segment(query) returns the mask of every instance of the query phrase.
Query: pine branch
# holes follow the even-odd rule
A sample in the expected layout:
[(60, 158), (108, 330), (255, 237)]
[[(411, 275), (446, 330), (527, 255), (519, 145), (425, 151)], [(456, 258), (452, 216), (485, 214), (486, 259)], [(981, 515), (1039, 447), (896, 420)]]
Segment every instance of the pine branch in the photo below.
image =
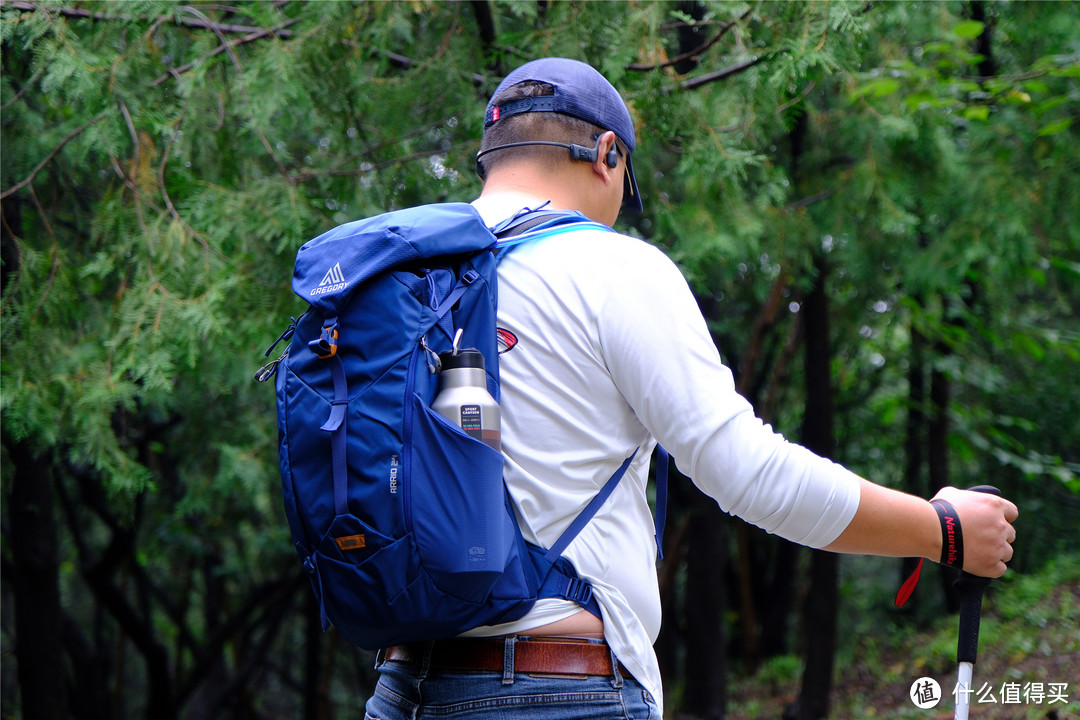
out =
[(64, 8), (46, 9), (32, 2), (0, 0), (0, 7), (8, 7), (25, 12), (32, 12), (40, 10), (47, 12), (55, 12), (62, 16), (102, 21), (119, 20), (153, 20), (157, 23), (169, 22), (186, 27), (211, 30), (220, 36), (225, 33), (247, 33), (244, 37), (224, 43), (202, 57), (180, 67), (172, 68), (166, 73), (153, 81), (150, 87), (155, 87), (169, 79), (189, 70), (199, 63), (220, 53), (229, 51), (232, 47), (266, 37), (286, 39), (292, 37), (292, 31), (286, 29), (299, 20), (294, 18), (272, 28), (244, 25), (216, 23), (187, 5), (179, 8), (198, 17), (185, 17), (181, 15), (160, 15), (156, 16), (96, 13), (78, 8)]
[(792, 107), (803, 101), (816, 86), (816, 81), (810, 81), (804, 89), (795, 97), (781, 105), (776, 110), (776, 114), (782, 114)]
[(628, 65), (626, 69), (632, 71), (649, 71), (672, 66), (681, 62), (698, 57), (717, 43), (729, 31), (750, 14), (752, 10), (747, 10), (738, 20), (720, 23), (720, 29), (715, 35), (700, 46), (661, 63), (655, 64), (636, 63)]
[(189, 70), (208, 59), (224, 52), (230, 52), (236, 46), (267, 37), (286, 38), (291, 36), (291, 32), (283, 29), (297, 22), (298, 18), (294, 18), (276, 27), (259, 29), (244, 36), (221, 44), (213, 50), (198, 58), (181, 66), (173, 68), (150, 83), (150, 87), (155, 87), (172, 77), (179, 79), (179, 75)]
[(715, 81), (723, 80), (743, 72), (764, 61), (767, 56), (758, 56), (749, 60), (718, 71), (687, 80), (681, 83), (680, 87), (685, 90), (693, 90)]
[[(158, 182), (160, 193), (171, 216), (185, 228), (203, 247), (204, 251), (208, 255), (212, 252), (221, 257), (220, 251), (213, 250), (208, 242), (191, 226), (182, 217), (170, 198), (165, 180), (165, 173), (172, 146), (174, 135), (170, 134), (162, 154), (162, 161), (158, 169)], [(181, 125), (183, 121), (183, 114), (176, 124)], [(207, 259), (207, 266), (210, 261)]]
[(370, 156), (377, 152), (393, 145), (399, 144), (411, 138), (423, 135), (445, 124), (447, 119), (441, 117), (440, 119), (396, 136), (392, 139), (371, 145), (354, 154), (345, 157), (329, 166), (318, 171), (317, 175), (325, 176), (335, 172), (344, 172), (346, 176), (358, 174), (355, 170), (341, 171), (340, 168)]
[(20, 99), (44, 74), (46, 68), (42, 67), (24, 84), (12, 98), (2, 105), (0, 105), (0, 111), (5, 110)]
[[(284, 176), (287, 172), (266, 136), (254, 123), (252, 127), (263, 145), (265, 150), (277, 166), (279, 171)], [(214, 30), (215, 33), (226, 50), (235, 69), (239, 75), (243, 75), (243, 68), (237, 56), (233, 51), (231, 44), (226, 40), (221, 32)], [(245, 87), (241, 84), (240, 90), (244, 105), (250, 108), (251, 104)], [(193, 7), (187, 6), (184, 10), (204, 20), (209, 20), (203, 14)]]
[(41, 170), (50, 163), (66, 144), (78, 136), (87, 129), (103, 119), (110, 112), (107, 110), (100, 113), (89, 121), (76, 129), (63, 138), (60, 142), (31, 172), (26, 178), (0, 193), (0, 199), (4, 199), (32, 183)]
[(830, 197), (837, 191), (837, 188), (830, 188), (806, 197), (802, 198), (791, 203), (784, 207), (783, 210), (789, 212), (807, 207)]
[[(133, 156), (131, 161), (132, 175), (135, 178), (140, 164), (140, 142), (127, 106), (123, 101), (119, 99), (118, 103), (127, 126), (133, 145)], [(118, 164), (114, 158), (114, 166), (126, 185), (132, 190), (134, 206), (138, 223), (144, 234), (147, 230), (143, 216), (141, 199), (139, 190), (135, 181), (120, 173)]]
[[(291, 36), (291, 32), (286, 30), (261, 28), (257, 26), (215, 23), (207, 19), (190, 18), (166, 15), (153, 16), (106, 13), (97, 13), (78, 8), (46, 8), (32, 2), (9, 2), (0, 0), (0, 6), (6, 6), (24, 12), (32, 12), (40, 10), (47, 12), (54, 12), (62, 16), (100, 21), (121, 20), (125, 21), (140, 20), (170, 21), (178, 25), (202, 29), (208, 29), (224, 33), (250, 33), (273, 34), (278, 37), (286, 38)], [(288, 23), (279, 27), (284, 28)]]
[[(388, 60), (391, 66), (401, 69), (406, 70), (412, 69), (416, 63), (409, 57), (385, 50), (377, 49), (368, 49), (371, 51), (380, 54)], [(487, 80), (484, 76), (478, 73), (472, 73), (472, 79), (473, 83), (478, 86), (482, 86)], [(347, 43), (352, 47), (359, 47), (358, 43), (352, 42)]]
[(286, 176), (287, 180), (293, 184), (303, 183), (321, 177), (341, 177), (360, 176), (397, 165), (446, 153), (446, 149), (429, 150), (419, 151), (405, 156), (385, 161), (366, 168), (359, 168), (348, 170), (332, 170), (298, 173)]

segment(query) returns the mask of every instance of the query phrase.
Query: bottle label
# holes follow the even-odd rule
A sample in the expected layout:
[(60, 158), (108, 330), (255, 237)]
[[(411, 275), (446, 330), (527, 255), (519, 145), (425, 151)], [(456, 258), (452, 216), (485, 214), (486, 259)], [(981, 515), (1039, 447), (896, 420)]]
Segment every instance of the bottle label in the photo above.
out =
[(460, 405), (460, 426), (466, 434), (478, 440), (483, 440), (482, 433), (482, 421), (481, 406), (477, 404)]

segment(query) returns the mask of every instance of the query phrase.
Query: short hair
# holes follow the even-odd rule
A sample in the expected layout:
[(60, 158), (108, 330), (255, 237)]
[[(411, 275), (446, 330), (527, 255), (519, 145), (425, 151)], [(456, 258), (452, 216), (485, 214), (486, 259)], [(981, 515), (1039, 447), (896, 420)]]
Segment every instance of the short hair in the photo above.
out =
[[(480, 152), (506, 144), (533, 141), (543, 141), (592, 146), (607, 129), (581, 119), (560, 112), (522, 112), (503, 117), (486, 129), (481, 140)], [(563, 148), (541, 145), (528, 145), (503, 149), (485, 155), (477, 161), (477, 172), (481, 180), (485, 180), (490, 170), (498, 164), (523, 160), (538, 161), (554, 169), (562, 162), (570, 160), (569, 152)], [(494, 98), (493, 105), (502, 106), (525, 98), (553, 95), (554, 89), (551, 84), (537, 81), (525, 81), (509, 88)], [(617, 137), (616, 142), (624, 157), (627, 149)]]

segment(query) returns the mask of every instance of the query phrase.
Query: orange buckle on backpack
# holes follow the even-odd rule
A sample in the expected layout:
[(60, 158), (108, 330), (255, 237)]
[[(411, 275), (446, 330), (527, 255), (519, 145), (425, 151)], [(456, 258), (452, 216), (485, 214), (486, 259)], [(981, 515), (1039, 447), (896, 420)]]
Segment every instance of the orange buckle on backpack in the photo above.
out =
[(337, 318), (326, 319), (326, 324), (322, 327), (320, 337), (308, 343), (308, 347), (321, 359), (328, 359), (336, 354), (338, 347), (338, 339), (339, 335)]

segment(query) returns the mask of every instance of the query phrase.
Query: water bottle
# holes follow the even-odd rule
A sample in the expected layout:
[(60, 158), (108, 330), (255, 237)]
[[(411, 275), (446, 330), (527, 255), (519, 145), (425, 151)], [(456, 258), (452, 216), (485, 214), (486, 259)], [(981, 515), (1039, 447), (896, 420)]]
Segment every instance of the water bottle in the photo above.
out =
[(497, 451), (501, 451), (500, 407), (487, 390), (484, 355), (477, 349), (456, 350), (439, 354), (441, 364), (439, 393), (432, 404), (432, 409), (458, 426), (468, 435), (486, 444)]

